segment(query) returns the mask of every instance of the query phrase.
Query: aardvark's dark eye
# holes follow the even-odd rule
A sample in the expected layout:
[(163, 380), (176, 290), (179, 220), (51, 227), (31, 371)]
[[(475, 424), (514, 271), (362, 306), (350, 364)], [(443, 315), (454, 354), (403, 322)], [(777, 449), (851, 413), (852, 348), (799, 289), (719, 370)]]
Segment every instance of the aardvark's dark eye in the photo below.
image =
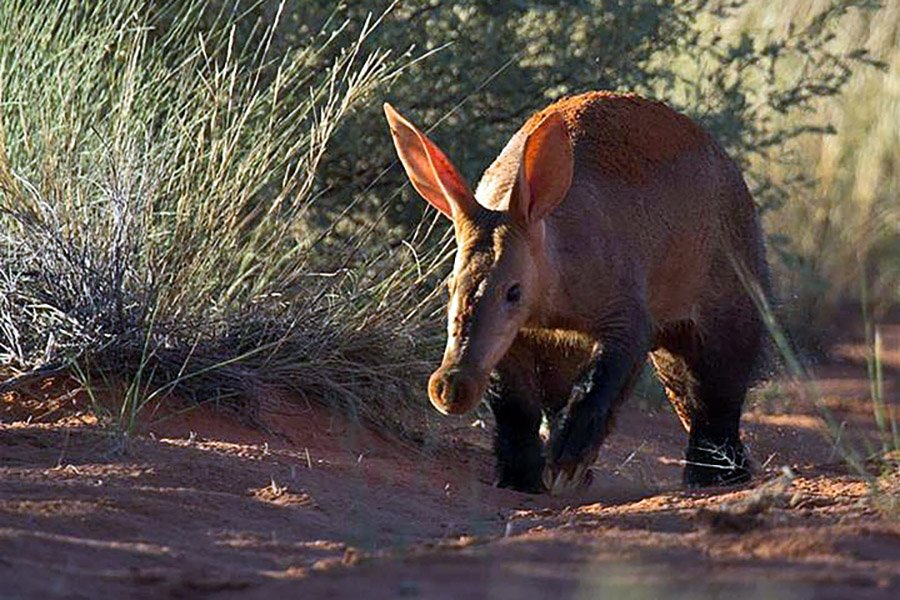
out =
[(512, 304), (518, 303), (521, 298), (521, 287), (519, 284), (515, 284), (507, 290), (506, 297), (506, 301)]

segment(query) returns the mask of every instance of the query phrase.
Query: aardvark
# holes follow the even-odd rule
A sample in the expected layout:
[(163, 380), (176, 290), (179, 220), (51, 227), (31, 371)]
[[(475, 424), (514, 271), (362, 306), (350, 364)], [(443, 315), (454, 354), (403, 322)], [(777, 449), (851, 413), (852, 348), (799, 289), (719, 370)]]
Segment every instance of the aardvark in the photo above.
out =
[[(385, 110), (397, 152), (416, 191), (453, 222), (457, 251), (449, 288), (446, 347), (442, 363), (429, 380), (430, 401), (441, 413), (461, 415), (473, 409), (486, 394), (496, 420), (497, 485), (532, 492), (582, 485), (612, 424), (613, 417), (649, 356), (689, 437), (683, 479), (688, 486), (745, 482), (751, 475), (739, 432), (742, 405), (763, 343), (763, 325), (746, 284), (751, 280), (766, 288), (767, 268), (759, 216), (740, 172), (717, 142), (694, 122), (661, 103), (626, 94), (592, 92), (560, 100), (532, 116), (509, 141), (472, 192), (442, 150), (388, 104)], [(540, 432), (543, 418), (551, 427), (546, 449)]]

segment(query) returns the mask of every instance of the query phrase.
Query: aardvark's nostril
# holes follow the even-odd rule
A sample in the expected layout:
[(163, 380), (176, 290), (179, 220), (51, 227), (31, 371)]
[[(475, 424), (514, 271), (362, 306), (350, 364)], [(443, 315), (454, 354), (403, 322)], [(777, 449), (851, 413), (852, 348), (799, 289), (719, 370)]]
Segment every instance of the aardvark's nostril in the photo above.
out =
[(473, 398), (475, 391), (475, 384), (470, 378), (460, 375), (455, 378), (454, 383), (455, 385), (453, 391), (455, 394), (454, 399), (454, 405), (459, 405), (468, 406), (474, 403)]

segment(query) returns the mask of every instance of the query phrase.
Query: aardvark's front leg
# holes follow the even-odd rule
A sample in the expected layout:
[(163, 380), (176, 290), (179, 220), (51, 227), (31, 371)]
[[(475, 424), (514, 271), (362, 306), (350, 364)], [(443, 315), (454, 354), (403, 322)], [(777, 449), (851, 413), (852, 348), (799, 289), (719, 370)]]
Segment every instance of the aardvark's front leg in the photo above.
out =
[(535, 359), (533, 349), (522, 340), (518, 340), (497, 367), (495, 379), (487, 397), (495, 418), (496, 426), (494, 449), (497, 461), (497, 486), (530, 493), (538, 493), (544, 491), (542, 476), (545, 462), (542, 443), (539, 433), (542, 416), (539, 389), (536, 379)]
[(644, 363), (649, 343), (649, 336), (643, 328), (638, 327), (604, 338), (598, 346), (582, 381), (575, 386), (567, 406), (550, 440), (549, 463), (544, 474), (544, 482), (552, 493), (557, 493), (568, 487), (580, 486), (587, 481), (588, 469), (595, 460), (600, 447), (610, 430), (615, 412), (627, 396)]

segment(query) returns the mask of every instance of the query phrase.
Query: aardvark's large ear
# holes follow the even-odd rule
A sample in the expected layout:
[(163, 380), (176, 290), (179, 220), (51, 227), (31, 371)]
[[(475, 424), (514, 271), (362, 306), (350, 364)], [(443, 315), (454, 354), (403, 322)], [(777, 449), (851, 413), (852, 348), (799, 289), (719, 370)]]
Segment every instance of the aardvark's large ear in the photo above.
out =
[(412, 184), (423, 198), (449, 218), (454, 219), (463, 214), (470, 214), (477, 208), (474, 196), (465, 182), (456, 169), (442, 151), (429, 139), (389, 104), (385, 103), (384, 109), (398, 155)]
[(546, 116), (529, 134), (525, 142), (517, 179), (510, 201), (509, 209), (515, 219), (526, 225), (535, 223), (549, 214), (565, 197), (571, 185), (574, 165), (572, 144), (563, 118), (559, 113), (553, 112)]

